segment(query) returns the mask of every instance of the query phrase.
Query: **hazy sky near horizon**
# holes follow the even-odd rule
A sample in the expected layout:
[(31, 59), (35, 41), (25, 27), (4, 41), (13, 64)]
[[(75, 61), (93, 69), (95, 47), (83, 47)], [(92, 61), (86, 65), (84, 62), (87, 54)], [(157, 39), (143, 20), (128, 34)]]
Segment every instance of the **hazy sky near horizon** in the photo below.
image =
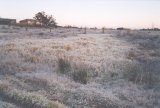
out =
[(152, 23), (155, 27), (160, 27), (160, 0), (0, 0), (0, 17), (11, 18), (15, 18), (19, 20), (27, 18), (33, 18), (33, 17), (36, 13), (40, 11), (44, 11), (48, 14), (53, 15), (56, 19), (57, 23), (60, 25), (65, 25), (86, 26), (95, 27), (93, 26), (101, 27), (105, 26), (106, 27), (114, 27), (112, 28), (118, 27), (139, 28), (145, 28), (152, 27)]

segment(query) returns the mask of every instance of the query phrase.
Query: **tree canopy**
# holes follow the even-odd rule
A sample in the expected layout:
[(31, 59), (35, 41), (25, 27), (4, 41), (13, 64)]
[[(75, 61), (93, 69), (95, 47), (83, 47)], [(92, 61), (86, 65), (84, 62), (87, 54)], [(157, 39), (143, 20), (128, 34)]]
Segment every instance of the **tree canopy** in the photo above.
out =
[(47, 27), (53, 27), (57, 26), (57, 24), (54, 17), (51, 15), (46, 15), (46, 14), (43, 10), (42, 12), (38, 12), (37, 15), (36, 13), (34, 19), (42, 25), (40, 26)]

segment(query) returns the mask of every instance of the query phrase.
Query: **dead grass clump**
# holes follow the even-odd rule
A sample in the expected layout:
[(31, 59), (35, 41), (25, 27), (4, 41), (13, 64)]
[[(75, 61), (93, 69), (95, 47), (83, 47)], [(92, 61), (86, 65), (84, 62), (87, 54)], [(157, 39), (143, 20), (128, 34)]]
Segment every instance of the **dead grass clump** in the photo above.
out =
[(63, 46), (58, 45), (54, 45), (50, 48), (57, 49), (63, 49)]
[(78, 64), (74, 64), (72, 67), (71, 76), (75, 82), (77, 82), (83, 84), (87, 84), (89, 80), (91, 77), (96, 77), (93, 75), (95, 72), (96, 71), (89, 66), (85, 64), (79, 63)]
[(72, 76), (74, 81), (77, 82), (84, 84), (87, 84), (88, 80), (88, 72), (86, 68), (81, 68), (83, 67), (79, 68), (76, 67), (76, 69), (75, 67), (72, 73)]
[(9, 43), (5, 45), (5, 51), (9, 52), (10, 51), (16, 51), (16, 44), (12, 43)]
[(71, 65), (69, 61), (69, 60), (64, 59), (62, 58), (58, 58), (58, 71), (59, 69), (60, 73), (65, 74), (69, 72), (70, 70), (71, 72)]
[(36, 52), (39, 48), (38, 47), (34, 47), (30, 49), (32, 53), (33, 51), (33, 53)]
[(9, 85), (2, 82), (0, 82), (0, 91), (5, 91), (9, 89)]
[(42, 32), (37, 35), (43, 36), (45, 34)]
[(39, 58), (35, 56), (31, 56), (33, 57), (30, 57), (30, 61), (33, 63), (39, 62)]
[(87, 64), (83, 63), (74, 63), (72, 66), (71, 72), (71, 76), (74, 81), (82, 84), (87, 84), (91, 78), (94, 78), (98, 76), (98, 72), (96, 71), (95, 67), (93, 67)]
[(26, 54), (24, 57), (25, 62), (37, 63), (40, 62), (40, 58), (37, 56), (35, 56), (30, 54)]
[(6, 47), (16, 47), (16, 44), (12, 43), (8, 43), (7, 45), (6, 43)]
[(60, 73), (68, 75), (70, 77), (76, 82), (83, 84), (87, 84), (89, 76), (88, 78), (88, 75), (89, 71), (91, 71), (91, 69), (84, 65), (80, 64), (72, 64), (74, 63), (70, 64), (72, 63), (68, 60), (61, 58), (59, 58), (58, 61), (58, 68), (60, 72)]
[(126, 73), (125, 71), (125, 76), (131, 81), (137, 84), (141, 84), (145, 85), (149, 87), (153, 87), (157, 85), (158, 83), (159, 85), (160, 78), (159, 67), (159, 63), (153, 62), (148, 62), (146, 63), (140, 63), (132, 67), (129, 67), (127, 71)]
[(68, 45), (64, 46), (64, 48), (66, 51), (70, 51), (71, 49), (72, 48)]
[(8, 48), (4, 50), (7, 52), (12, 52), (18, 50), (14, 48)]
[(89, 42), (76, 42), (77, 44), (83, 46), (83, 47), (87, 47), (89, 44)]
[(132, 59), (130, 60), (136, 59), (141, 56), (144, 56), (144, 52), (138, 51), (140, 50), (132, 49), (127, 53), (126, 58), (128, 59)]

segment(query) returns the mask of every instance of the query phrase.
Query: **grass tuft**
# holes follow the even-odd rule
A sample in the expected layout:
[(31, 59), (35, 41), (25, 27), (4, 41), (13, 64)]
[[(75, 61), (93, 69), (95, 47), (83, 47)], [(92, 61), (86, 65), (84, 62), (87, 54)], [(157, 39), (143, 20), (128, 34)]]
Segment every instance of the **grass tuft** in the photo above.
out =
[(87, 84), (88, 80), (88, 73), (86, 69), (84, 68), (78, 68), (74, 70), (72, 74), (73, 80), (76, 82), (78, 82), (82, 84)]
[(140, 64), (129, 68), (127, 72), (125, 72), (125, 76), (131, 81), (137, 84), (141, 84), (146, 85), (149, 87), (153, 87), (157, 85), (158, 84), (159, 84), (160, 79), (159, 75), (160, 76), (158, 68), (158, 65), (157, 64), (152, 62), (153, 63), (142, 63), (144, 64), (140, 63)]
[(71, 72), (71, 65), (69, 61), (65, 59), (61, 58), (58, 58), (58, 68), (60, 72), (60, 73), (65, 74), (69, 72), (70, 70)]

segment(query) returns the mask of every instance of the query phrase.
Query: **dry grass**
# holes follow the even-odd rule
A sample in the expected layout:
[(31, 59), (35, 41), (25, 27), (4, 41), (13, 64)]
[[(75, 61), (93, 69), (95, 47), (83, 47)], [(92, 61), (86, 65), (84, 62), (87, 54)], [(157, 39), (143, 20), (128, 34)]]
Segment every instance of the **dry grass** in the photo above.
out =
[(88, 73), (92, 70), (87, 67), (88, 66), (78, 64), (77, 66), (77, 64), (73, 64), (71, 61), (61, 58), (59, 58), (58, 61), (58, 68), (60, 72), (60, 73), (65, 74), (72, 78), (75, 82), (78, 82), (83, 84), (87, 84), (88, 78), (89, 78), (88, 75)]
[(160, 79), (159, 76), (160, 76), (159, 71), (157, 68), (159, 67), (159, 63), (153, 62), (148, 62), (144, 63), (140, 63), (132, 67), (131, 67), (126, 71), (125, 76), (131, 81), (132, 81), (137, 84), (143, 84), (148, 86), (149, 87), (157, 87), (159, 84)]
[(29, 93), (14, 89), (12, 89), (8, 86), (10, 85), (6, 85), (2, 83), (1, 85), (0, 83), (0, 94), (3, 100), (5, 100), (13, 103), (24, 108), (32, 108), (30, 107), (35, 108), (67, 108), (67, 107), (57, 102), (51, 101), (42, 96), (37, 94), (37, 95), (33, 93)]
[[(4, 86), (0, 87), (4, 89), (2, 95), (7, 97), (6, 101), (12, 100), (11, 102), (15, 103), (17, 102), (24, 106), (26, 106), (30, 108), (35, 105), (39, 105), (43, 107), (43, 105), (38, 102), (43, 103), (49, 107), (55, 106), (49, 101), (53, 100), (58, 101), (72, 108), (86, 107), (87, 108), (132, 108), (138, 108), (143, 107), (145, 108), (160, 107), (159, 96), (159, 89), (160, 91), (159, 80), (160, 61), (159, 44), (160, 40), (158, 36), (152, 35), (151, 36), (146, 33), (135, 31), (121, 31), (119, 35), (118, 32), (105, 30), (105, 34), (102, 34), (102, 30), (87, 30), (87, 34), (78, 34), (83, 32), (76, 29), (67, 30), (63, 28), (54, 29), (52, 33), (47, 30), (43, 30), (43, 35), (38, 35), (42, 31), (38, 29), (30, 29), (26, 32), (23, 28), (10, 30), (15, 33), (2, 33), (6, 36), (0, 34), (1, 41), (0, 42), (0, 81), (5, 85), (4, 79), (8, 81), (11, 86), (9, 88)], [(38, 103), (33, 105), (32, 101)], [(12, 87), (17, 88), (15, 91)], [(0, 33), (4, 31), (0, 29)]]
[(60, 73), (65, 74), (66, 74), (71, 71), (71, 65), (69, 61), (65, 59), (61, 58), (58, 58), (58, 68), (60, 72)]
[(86, 70), (85, 69), (82, 69), (78, 70), (72, 73), (73, 79), (76, 83), (77, 82), (84, 84), (87, 84), (88, 80), (88, 76)]
[(67, 51), (73, 50), (72, 49), (70, 45), (69, 45), (67, 45), (63, 48)]

